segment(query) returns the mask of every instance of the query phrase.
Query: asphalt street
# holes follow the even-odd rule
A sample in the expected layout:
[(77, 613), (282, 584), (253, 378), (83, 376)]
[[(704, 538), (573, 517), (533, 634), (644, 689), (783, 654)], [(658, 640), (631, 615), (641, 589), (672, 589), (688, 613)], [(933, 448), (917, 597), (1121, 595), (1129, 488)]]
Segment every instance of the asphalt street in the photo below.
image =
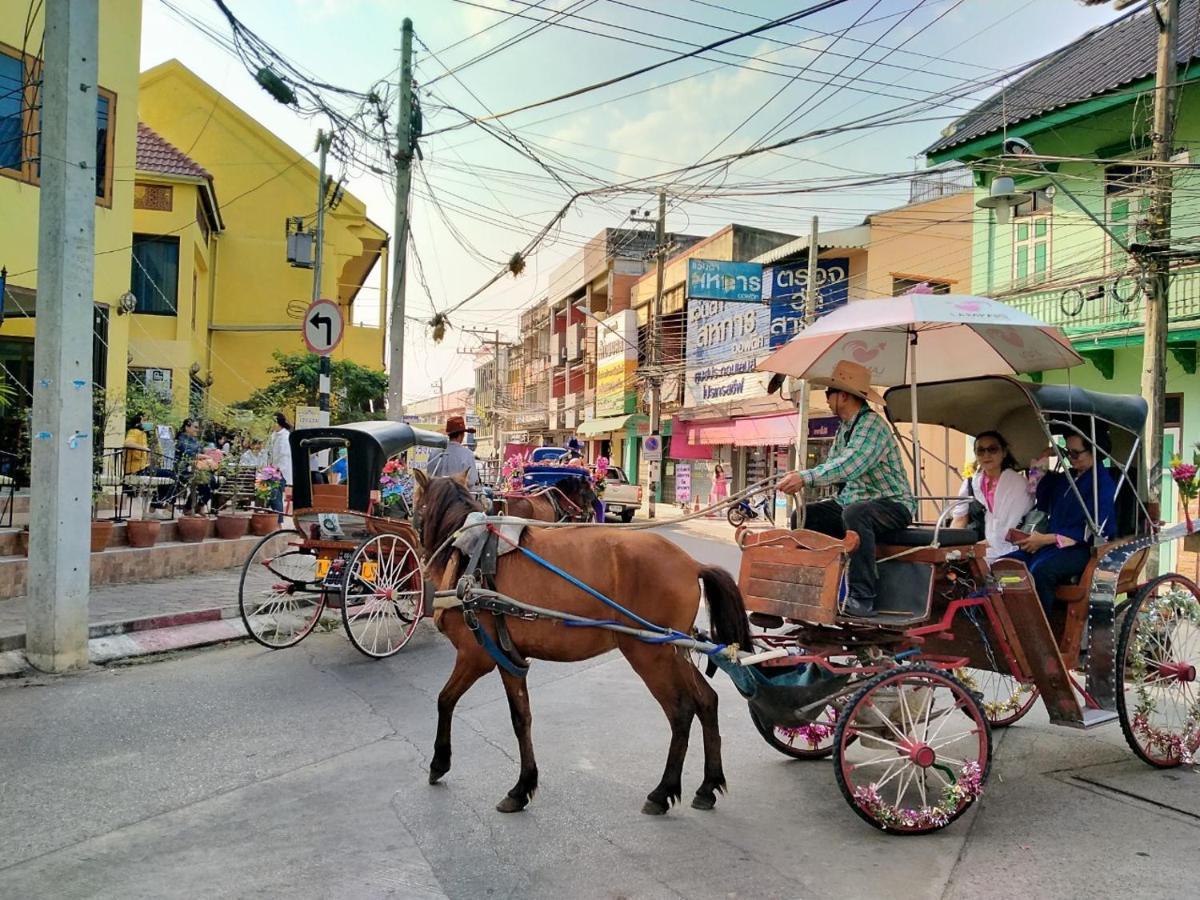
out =
[[(996, 733), (995, 764), (983, 801), (963, 819), (935, 835), (901, 839), (876, 832), (854, 815), (838, 790), (830, 763), (789, 761), (762, 743), (733, 687), (719, 675), (724, 759), (730, 790), (710, 813), (681, 806), (662, 818), (639, 813), (664, 763), (669, 733), (662, 712), (621, 657), (612, 655), (578, 665), (536, 663), (528, 677), (542, 786), (527, 812), (505, 816), (493, 809), (517, 777), (516, 748), (500, 680), (490, 675), (464, 697), (455, 720), (453, 768), (441, 785), (430, 787), (426, 777), (436, 718), (435, 698), (453, 663), (453, 648), (427, 624), (398, 657), (376, 663), (358, 655), (339, 632), (316, 634), (295, 649), (273, 652), (242, 643), (78, 675), (0, 681), (0, 895), (15, 897), (123, 897), (780, 898), (1195, 897), (1200, 875), (1200, 776), (1192, 771), (1155, 772), (1132, 757), (1115, 725), (1086, 733), (1052, 728), (1039, 710), (1013, 729)], [(728, 545), (687, 534), (677, 539), (699, 556), (729, 564)], [(685, 769), (685, 800), (702, 779), (698, 725)]]

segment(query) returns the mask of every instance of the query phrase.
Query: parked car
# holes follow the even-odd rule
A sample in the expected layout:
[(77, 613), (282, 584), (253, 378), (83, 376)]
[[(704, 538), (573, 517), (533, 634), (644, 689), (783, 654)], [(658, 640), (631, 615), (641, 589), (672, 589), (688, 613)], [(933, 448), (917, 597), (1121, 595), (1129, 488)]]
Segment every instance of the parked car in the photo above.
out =
[(603, 499), (605, 506), (606, 517), (610, 516), (619, 518), (624, 524), (632, 521), (642, 502), (643, 491), (640, 485), (630, 483), (622, 468), (609, 466), (605, 478), (606, 483)]

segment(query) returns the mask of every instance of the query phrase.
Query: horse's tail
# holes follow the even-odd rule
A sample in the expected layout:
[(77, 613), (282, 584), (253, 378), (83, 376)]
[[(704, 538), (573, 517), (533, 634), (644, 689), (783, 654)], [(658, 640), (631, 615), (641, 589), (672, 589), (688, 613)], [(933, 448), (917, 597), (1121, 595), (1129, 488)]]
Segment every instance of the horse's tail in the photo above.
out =
[(724, 644), (737, 644), (744, 650), (752, 650), (753, 639), (741, 592), (735, 580), (726, 570), (713, 566), (701, 568), (699, 575), (708, 604), (710, 621), (715, 640)]

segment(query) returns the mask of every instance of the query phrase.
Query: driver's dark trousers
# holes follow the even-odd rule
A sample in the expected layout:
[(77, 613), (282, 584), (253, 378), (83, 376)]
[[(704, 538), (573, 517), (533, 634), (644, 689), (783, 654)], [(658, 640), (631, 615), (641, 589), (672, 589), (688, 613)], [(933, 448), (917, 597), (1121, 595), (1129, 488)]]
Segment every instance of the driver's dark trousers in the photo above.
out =
[(859, 601), (874, 606), (876, 600), (878, 575), (875, 557), (876, 538), (880, 534), (907, 527), (912, 521), (911, 513), (905, 505), (891, 500), (881, 499), (853, 503), (844, 508), (835, 500), (824, 500), (806, 506), (805, 528), (838, 538), (844, 538), (848, 530), (856, 532), (860, 540), (859, 548), (849, 555), (848, 570), (849, 595)]

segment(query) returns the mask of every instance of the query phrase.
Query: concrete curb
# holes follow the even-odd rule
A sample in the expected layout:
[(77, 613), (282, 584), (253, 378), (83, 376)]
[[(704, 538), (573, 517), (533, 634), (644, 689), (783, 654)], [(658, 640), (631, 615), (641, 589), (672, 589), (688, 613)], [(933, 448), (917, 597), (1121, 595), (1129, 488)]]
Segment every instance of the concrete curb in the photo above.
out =
[[(89, 625), (89, 640), (134, 632), (155, 630), (204, 622), (208, 622), (239, 617), (237, 606), (230, 607), (216, 607), (149, 616), (125, 620), (94, 623)], [(22, 633), (0, 635), (0, 653), (24, 649), (26, 641), (26, 634)]]

